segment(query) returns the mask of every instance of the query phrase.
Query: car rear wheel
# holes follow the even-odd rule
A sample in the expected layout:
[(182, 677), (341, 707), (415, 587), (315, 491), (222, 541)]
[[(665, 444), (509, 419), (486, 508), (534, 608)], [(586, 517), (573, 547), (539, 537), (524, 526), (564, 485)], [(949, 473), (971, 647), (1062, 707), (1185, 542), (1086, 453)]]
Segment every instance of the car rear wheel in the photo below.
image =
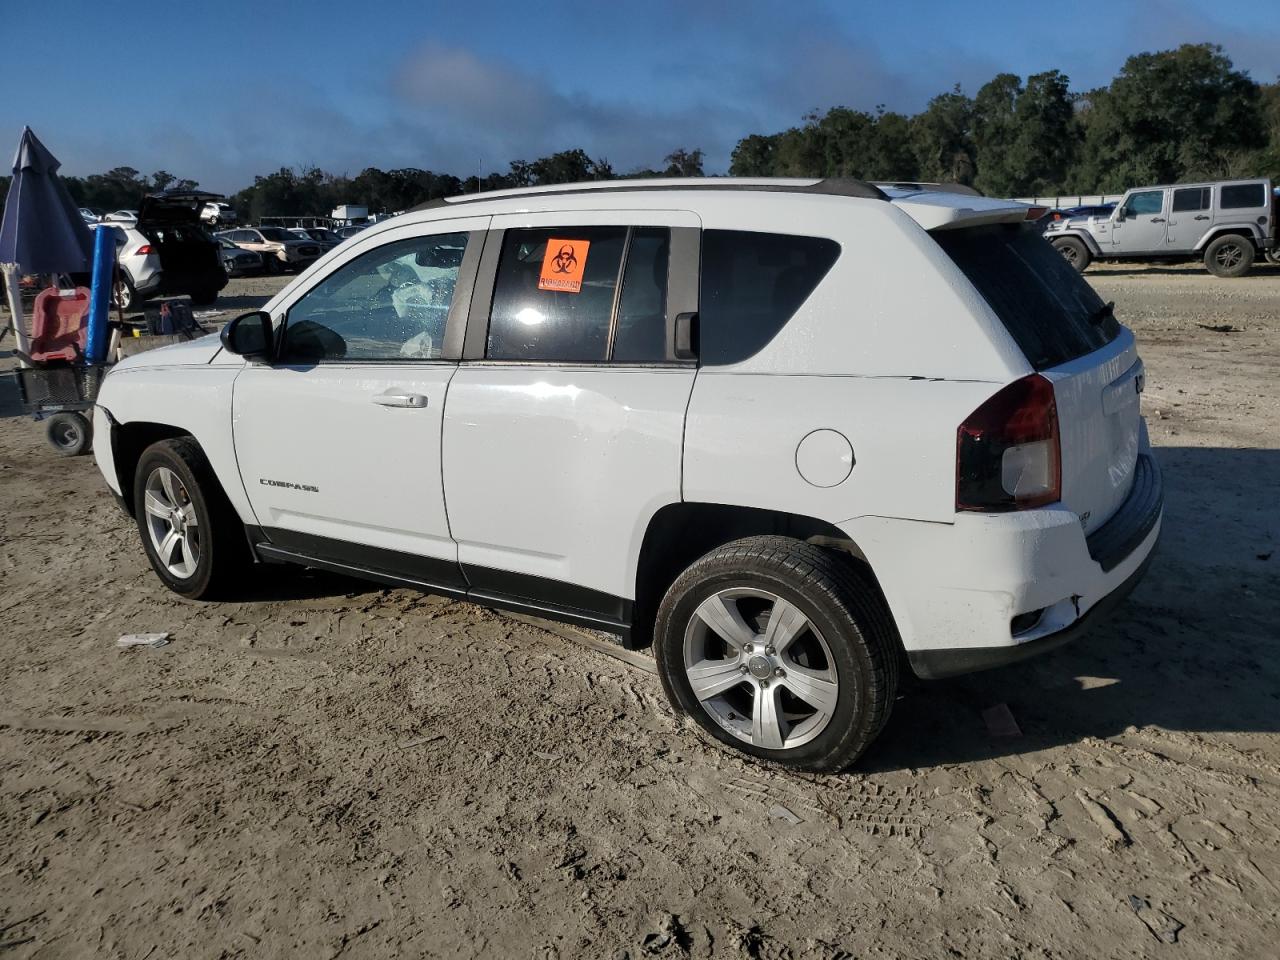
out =
[(654, 632), (659, 676), (671, 703), (717, 741), (752, 755), (798, 769), (833, 772), (850, 765), (887, 723), (897, 683), (898, 655), (893, 625), (874, 588), (844, 559), (828, 551), (787, 537), (765, 536), (739, 540), (711, 552), (687, 569), (669, 590), (660, 607)]
[(127, 276), (122, 273), (114, 282), (112, 290), (112, 305), (126, 311), (132, 309), (137, 299), (137, 295), (134, 286)]
[(218, 599), (228, 595), (248, 563), (248, 549), (241, 524), (198, 444), (190, 436), (161, 441), (147, 448), (139, 460), (134, 481), (134, 514), (149, 561), (162, 582), (173, 592), (191, 599)]
[(1082, 272), (1091, 264), (1092, 256), (1087, 246), (1080, 239), (1073, 237), (1064, 237), (1051, 241), (1053, 245), (1069, 264), (1078, 272)]
[(1237, 234), (1229, 234), (1217, 238), (1209, 243), (1205, 250), (1204, 263), (1209, 272), (1219, 277), (1234, 278), (1247, 274), (1252, 267), (1255, 257), (1254, 244), (1250, 239)]

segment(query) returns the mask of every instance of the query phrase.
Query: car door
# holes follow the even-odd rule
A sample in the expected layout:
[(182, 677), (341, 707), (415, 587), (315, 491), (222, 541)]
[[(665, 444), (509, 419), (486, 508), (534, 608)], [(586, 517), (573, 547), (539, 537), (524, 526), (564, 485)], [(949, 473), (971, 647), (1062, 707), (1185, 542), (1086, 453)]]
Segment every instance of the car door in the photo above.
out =
[(1188, 253), (1194, 250), (1199, 239), (1203, 236), (1210, 225), (1211, 217), (1211, 188), (1207, 186), (1176, 188), (1172, 191), (1172, 199), (1166, 237), (1166, 249), (1172, 253)]
[(233, 399), (236, 453), (245, 488), (263, 534), (272, 547), (460, 592), (463, 586), (445, 512), (440, 461), (441, 427), (447, 387), (457, 368), (466, 309), (488, 219), (471, 217), (405, 227), (356, 241), (325, 275), (280, 306), (272, 320), (283, 325), (278, 360), (270, 365), (248, 364), (236, 380)]
[(679, 316), (696, 310), (699, 219), (685, 211), (602, 211), (495, 216), (479, 271), (462, 364), (450, 386), (445, 413), (443, 455), (449, 521), (473, 597), (497, 602), (514, 598), (607, 627), (629, 619), (639, 545), (650, 518), (662, 505), (680, 501), (683, 422), (696, 372), (694, 363), (678, 359), (674, 335)]
[(1112, 220), (1112, 234), (1113, 252), (1120, 255), (1165, 252), (1165, 238), (1167, 225), (1166, 196), (1168, 191), (1158, 189), (1138, 191), (1130, 194), (1116, 212)]

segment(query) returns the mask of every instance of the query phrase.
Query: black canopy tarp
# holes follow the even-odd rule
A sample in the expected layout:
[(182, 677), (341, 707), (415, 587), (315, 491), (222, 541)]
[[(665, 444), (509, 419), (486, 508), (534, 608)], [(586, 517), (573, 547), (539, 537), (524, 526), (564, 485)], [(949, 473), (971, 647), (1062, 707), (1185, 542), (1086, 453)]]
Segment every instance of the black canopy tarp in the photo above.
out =
[(18, 264), (24, 273), (86, 273), (91, 270), (93, 242), (91, 233), (57, 173), (60, 163), (37, 138), (29, 127), (25, 127), (13, 163), (14, 177), (5, 202), (3, 219), (0, 223), (0, 264)]

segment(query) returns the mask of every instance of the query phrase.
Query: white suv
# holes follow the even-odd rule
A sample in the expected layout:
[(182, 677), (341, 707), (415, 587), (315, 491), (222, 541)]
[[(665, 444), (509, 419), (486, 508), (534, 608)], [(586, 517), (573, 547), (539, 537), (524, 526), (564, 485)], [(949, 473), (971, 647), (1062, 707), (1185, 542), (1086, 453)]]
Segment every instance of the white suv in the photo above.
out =
[(903, 656), (920, 677), (939, 677), (1015, 661), (1067, 641), (1098, 620), (1141, 577), (1160, 531), (1163, 490), (1138, 407), (1144, 374), (1133, 336), (1010, 202), (849, 180), (709, 180), (619, 182), (495, 193), (431, 204), (363, 232), (329, 253), (267, 304), (210, 338), (128, 358), (105, 378), (95, 417), (98, 465), (137, 523), (153, 569), (173, 591), (190, 598), (226, 597), (251, 561), (305, 564), (611, 631), (630, 647), (653, 646), (666, 692), (713, 738), (758, 756), (809, 770), (836, 770), (856, 759), (888, 720)]

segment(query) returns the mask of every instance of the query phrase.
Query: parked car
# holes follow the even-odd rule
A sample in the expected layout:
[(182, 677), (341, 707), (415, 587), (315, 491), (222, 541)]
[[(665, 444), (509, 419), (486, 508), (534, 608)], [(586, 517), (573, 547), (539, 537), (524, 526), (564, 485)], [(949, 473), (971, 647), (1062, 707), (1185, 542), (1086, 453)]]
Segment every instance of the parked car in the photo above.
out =
[(320, 257), (322, 250), (314, 241), (303, 240), (283, 228), (262, 226), (255, 228), (242, 228), (219, 232), (216, 236), (228, 239), (237, 245), (261, 254), (267, 273), (277, 273), (287, 269), (300, 271)]
[(99, 222), (100, 218), (100, 214), (89, 208), (82, 207), (77, 210), (87, 224), (95, 224)]
[(156, 296), (189, 295), (194, 305), (212, 304), (227, 281), (219, 244), (200, 226), (199, 213), (207, 194), (187, 191), (172, 191), (146, 196), (134, 223), (105, 221), (91, 227), (95, 229), (110, 229), (115, 233), (120, 274), (113, 291), (113, 301), (124, 309), (134, 308), (140, 301)]
[(224, 267), (229, 277), (234, 277), (260, 274), (263, 270), (263, 258), (261, 254), (238, 246), (224, 237), (218, 237)]
[(136, 521), (149, 562), (166, 587), (186, 598), (232, 597), (239, 578), (270, 576), (252, 561), (298, 563), (612, 631), (629, 647), (652, 646), (666, 695), (713, 740), (804, 770), (838, 770), (854, 760), (889, 721), (902, 657), (927, 679), (1016, 662), (1088, 632), (1142, 577), (1161, 528), (1163, 488), (1138, 405), (1145, 378), (1134, 337), (1010, 201), (837, 180), (706, 179), (603, 183), (487, 193), (408, 213), (337, 248), (326, 265), (210, 338), (127, 358), (105, 377), (97, 403), (95, 456), (106, 481)]
[(1133, 188), (1126, 192), (1118, 206), (1108, 215), (1060, 221), (1050, 225), (1044, 234), (1075, 269), (1084, 271), (1094, 259), (1174, 260), (1200, 259), (1211, 273), (1221, 277), (1239, 277), (1248, 273), (1256, 258), (1275, 247), (1277, 239), (1277, 212), (1269, 179), (1256, 179)]
[(237, 219), (234, 209), (227, 202), (207, 202), (202, 210), (200, 219), (207, 225), (214, 228), (233, 226)]
[(101, 221), (106, 222), (111, 222), (136, 223), (138, 219), (139, 213), (137, 210), (122, 209), (105, 214), (101, 217)]
[(1071, 219), (1081, 217), (1101, 217), (1106, 218), (1110, 216), (1117, 206), (1117, 202), (1110, 202), (1102, 204), (1074, 206), (1061, 211), (1062, 216), (1054, 219)]
[(352, 225), (339, 228), (335, 231), (340, 238), (344, 240), (348, 239), (368, 228), (369, 224), (362, 224), (360, 225)]
[(342, 242), (342, 238), (330, 231), (317, 228), (289, 228), (289, 232), (302, 240), (316, 243), (320, 247), (322, 254), (332, 249)]

